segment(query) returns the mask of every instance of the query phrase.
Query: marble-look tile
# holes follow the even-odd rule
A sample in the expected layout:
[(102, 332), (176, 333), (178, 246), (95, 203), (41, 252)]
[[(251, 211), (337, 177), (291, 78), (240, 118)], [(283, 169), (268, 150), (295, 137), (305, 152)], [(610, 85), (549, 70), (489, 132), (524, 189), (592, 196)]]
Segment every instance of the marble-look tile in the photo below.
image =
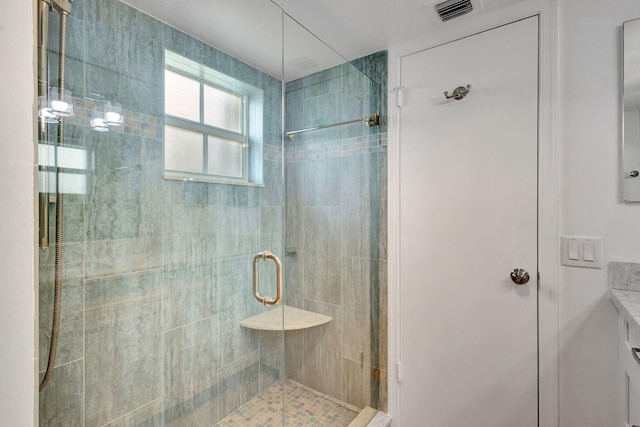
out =
[[(349, 63), (345, 63), (305, 76), (300, 79), (301, 83), (298, 87), (302, 87), (306, 88), (320, 83), (329, 80), (335, 79), (341, 77), (345, 72), (345, 67), (350, 67)], [(294, 84), (292, 87), (296, 87)]]
[(282, 206), (264, 206), (260, 208), (260, 246), (261, 250), (268, 250), (281, 258), (284, 258), (283, 236), (284, 232), (283, 228), (284, 226), (284, 210)]
[(609, 263), (610, 279), (610, 284), (613, 289), (629, 290), (640, 291), (640, 263), (620, 262), (613, 261)]
[(163, 180), (163, 188), (164, 204), (173, 204), (190, 206), (205, 205), (218, 205), (218, 194), (219, 184), (170, 180)]
[(203, 205), (190, 206), (180, 205), (164, 205), (164, 227), (163, 240), (164, 264), (165, 268), (178, 269), (182, 267), (191, 267), (212, 265), (215, 260), (219, 234), (217, 225), (219, 208), (215, 206)]
[[(161, 202), (161, 195), (157, 192), (162, 189), (159, 175), (155, 181), (148, 182), (147, 174), (158, 174), (161, 170), (161, 145), (154, 142), (144, 141), (140, 138), (113, 132), (104, 136), (94, 132), (87, 147), (95, 161), (94, 173), (90, 180), (91, 184), (87, 202), (87, 240), (97, 240), (131, 238), (137, 237), (142, 233), (161, 224), (160, 214), (150, 217), (144, 209), (157, 210), (156, 203)], [(145, 223), (144, 219), (152, 219), (150, 223)], [(146, 186), (150, 183), (151, 187)]]
[(94, 159), (94, 171), (89, 180), (90, 184), (85, 207), (85, 215), (87, 243), (86, 268), (88, 278), (93, 278), (160, 267), (162, 263), (161, 251), (162, 221), (162, 212), (159, 208), (162, 202), (161, 169), (162, 148), (158, 141), (109, 132), (106, 136), (94, 131), (86, 144)]
[(162, 399), (159, 399), (149, 404), (148, 404), (121, 418), (105, 425), (104, 427), (158, 427), (162, 426)]
[[(371, 80), (365, 75), (353, 67), (349, 72), (345, 74), (342, 80), (344, 86), (340, 89), (343, 91), (343, 120), (351, 120), (360, 117), (368, 116), (372, 113), (376, 113), (378, 111), (371, 111)], [(360, 128), (368, 133), (368, 128), (361, 124)]]
[(272, 206), (283, 207), (284, 203), (284, 179), (283, 175), (282, 162), (271, 161), (265, 160), (263, 164), (264, 178), (264, 183), (265, 187), (262, 190), (261, 202), (262, 206)]
[(175, 270), (164, 270), (163, 275), (163, 327), (165, 331), (213, 316), (218, 312), (217, 296), (218, 292), (217, 271), (215, 263), (210, 265), (189, 267)]
[(304, 212), (305, 231), (304, 246), (304, 275), (305, 297), (311, 299), (336, 304), (341, 304), (341, 281), (340, 232), (340, 207), (305, 207)]
[[(301, 383), (303, 382), (304, 348), (303, 340), (290, 339), (291, 334), (287, 331), (285, 338), (285, 367), (286, 377)], [(304, 339), (304, 333), (300, 333), (300, 337)]]
[(218, 376), (220, 347), (219, 342), (219, 321), (217, 317), (212, 317), (164, 333), (164, 426), (183, 427), (211, 425), (218, 421)]
[(301, 251), (295, 251), (285, 251), (285, 257), (283, 261), (284, 275), (284, 282), (283, 286), (284, 300), (285, 304), (299, 308), (303, 307), (304, 294), (305, 290), (303, 273), (304, 265), (304, 253)]
[(285, 249), (301, 251), (304, 243), (304, 207), (303, 203), (304, 179), (304, 163), (287, 163), (285, 170)]
[(282, 99), (283, 95), (282, 90), (282, 82), (264, 74), (262, 78), (263, 100), (264, 104), (263, 113), (263, 140), (265, 144), (282, 145), (282, 118), (283, 112)]
[(387, 213), (388, 195), (388, 185), (387, 181), (388, 169), (388, 157), (387, 152), (378, 152), (378, 181), (377, 185), (378, 189), (378, 231), (377, 235), (378, 245), (378, 258), (382, 260), (386, 260), (388, 256), (388, 231), (387, 227), (388, 219)]
[(378, 298), (379, 298), (378, 305), (379, 309), (378, 310), (379, 315), (378, 320), (379, 327), (377, 337), (379, 353), (379, 358), (377, 366), (383, 369), (387, 369), (388, 359), (387, 349), (388, 343), (388, 282), (387, 261), (379, 261), (378, 274), (378, 283), (379, 287)]
[(86, 277), (90, 279), (138, 271), (146, 271), (152, 269), (160, 268), (162, 264), (162, 258), (161, 254), (162, 242), (161, 236), (152, 235), (139, 238), (129, 238), (86, 241), (87, 254), (86, 259)]
[(305, 128), (304, 127), (304, 115), (303, 106), (304, 92), (302, 89), (296, 90), (289, 90), (290, 83), (287, 83), (287, 88), (285, 102), (285, 112), (286, 116), (285, 125), (285, 131), (291, 131)]
[(236, 79), (253, 86), (258, 87), (262, 87), (262, 80), (264, 73), (237, 59), (221, 51), (218, 56), (219, 66), (219, 70), (223, 73), (232, 76)]
[(285, 366), (285, 335), (283, 331), (260, 331), (260, 391), (262, 392), (282, 378)]
[[(85, 81), (84, 76), (87, 64), (80, 58), (78, 59), (67, 56), (65, 60), (65, 93), (68, 94), (70, 93), (74, 102), (74, 108), (78, 107), (75, 103), (76, 100), (85, 96)], [(49, 80), (51, 87), (55, 87), (59, 86), (59, 57), (57, 53), (49, 53)], [(54, 132), (57, 125), (49, 126), (49, 141), (55, 141)], [(71, 124), (76, 123), (73, 116), (65, 120), (65, 124)], [(65, 132), (65, 144), (70, 140), (67, 137), (67, 132)]]
[[(152, 78), (144, 74), (138, 75), (125, 75), (111, 69), (87, 63), (85, 65), (86, 93), (96, 95), (104, 99), (122, 103), (123, 109), (137, 113), (142, 113), (158, 117), (164, 117), (164, 90), (162, 77)], [(125, 116), (124, 126), (129, 125)]]
[(260, 205), (259, 188), (228, 185), (220, 188), (220, 207), (218, 221), (219, 232), (218, 251), (218, 257), (227, 257), (252, 254), (259, 252), (259, 239)]
[(85, 425), (103, 425), (161, 397), (162, 370), (161, 335), (161, 273), (156, 271), (86, 281), (85, 380)]
[[(83, 354), (84, 290), (83, 245), (77, 243), (63, 244), (62, 283), (60, 325), (57, 349), (56, 367), (82, 358)], [(39, 249), (39, 370), (43, 372), (46, 368), (49, 354), (54, 297), (55, 255), (54, 245), (44, 249)]]
[[(320, 98), (319, 101), (320, 105), (324, 105), (323, 102), (329, 106), (333, 107), (337, 103), (342, 101), (341, 96), (344, 89), (343, 86), (343, 75), (338, 75), (331, 78), (306, 86), (303, 90), (303, 99), (306, 101), (315, 98)], [(326, 101), (330, 99), (330, 103)], [(333, 117), (337, 119), (334, 115)]]
[[(63, 204), (64, 215), (63, 230), (63, 236), (62, 240), (65, 244), (73, 242), (83, 242), (84, 238), (85, 218), (85, 207), (83, 202), (81, 203), (66, 201), (72, 197), (65, 197)], [(50, 221), (52, 228), (50, 236), (54, 240), (50, 243), (55, 244), (55, 204), (53, 204), (53, 215), (50, 215)]]
[[(388, 73), (388, 55), (387, 51), (380, 51), (364, 57), (351, 61), (352, 65), (364, 74), (371, 79), (372, 83), (377, 85), (372, 93), (376, 92), (376, 97), (372, 97), (372, 111), (376, 111), (383, 117), (387, 116)], [(380, 132), (386, 132), (386, 122), (379, 127)]]
[(55, 368), (50, 381), (46, 388), (39, 395), (39, 425), (50, 427), (83, 427), (83, 415), (82, 410), (83, 398), (82, 394), (83, 374), (83, 360), (77, 360), (77, 361)]
[(388, 412), (388, 377), (389, 379), (388, 371), (384, 369), (381, 369), (380, 374), (379, 396), (378, 409), (381, 411)]
[[(80, 60), (84, 60), (84, 44), (85, 40), (84, 21), (81, 17), (75, 16), (75, 7), (72, 7), (72, 14), (66, 18), (66, 22), (66, 57)], [(48, 45), (48, 50), (53, 54), (58, 55), (60, 51), (60, 20), (57, 13), (49, 18)], [(49, 80), (53, 82), (58, 80)]]
[(113, 0), (86, 0), (86, 61), (91, 64), (103, 67), (127, 76), (134, 76), (153, 82), (161, 82), (163, 69), (162, 34), (162, 24), (157, 20), (122, 2)]
[[(73, 97), (84, 97), (84, 68), (85, 64), (84, 57), (85, 33), (84, 21), (75, 16), (76, 11), (75, 2), (72, 11), (72, 16), (67, 18), (66, 46), (65, 65), (65, 88), (67, 95), (70, 90)], [(60, 59), (59, 55), (60, 47), (60, 33), (59, 35), (60, 22), (58, 13), (54, 13), (49, 20), (48, 61), (48, 68), (50, 87), (57, 87), (59, 84), (59, 71)]]
[(343, 258), (342, 279), (342, 291), (343, 295), (342, 312), (343, 329), (342, 338), (342, 356), (352, 360), (361, 361), (366, 364), (376, 366), (379, 359), (378, 350), (379, 304), (379, 270), (378, 261), (354, 258)]
[(303, 101), (304, 127), (309, 127), (333, 124), (342, 121), (343, 114), (342, 101), (342, 93), (339, 92), (335, 93), (328, 93), (311, 98), (305, 98)]
[(342, 358), (342, 400), (361, 409), (366, 406), (377, 407), (378, 403), (378, 388), (379, 384), (374, 381), (374, 368), (366, 364), (362, 364), (346, 358)]
[(220, 385), (220, 417), (222, 418), (232, 412), (243, 404), (248, 401), (259, 393), (259, 352), (255, 351), (240, 359), (219, 369)]
[(219, 51), (213, 47), (209, 46), (190, 36), (166, 24), (163, 24), (163, 40), (164, 48), (175, 52), (194, 61), (213, 69), (219, 69)]
[(310, 160), (304, 163), (304, 183), (303, 202), (305, 206), (340, 206), (341, 200), (341, 191), (343, 179), (342, 166), (342, 160), (338, 158)]
[(306, 300), (304, 309), (333, 317), (332, 321), (326, 324), (305, 330), (304, 350), (303, 384), (337, 399), (342, 399), (341, 389), (342, 385), (342, 365), (340, 353), (342, 324), (340, 306), (310, 300)]
[(343, 170), (343, 181), (341, 197), (342, 203), (342, 255), (365, 258), (376, 259), (378, 255), (379, 238), (378, 233), (378, 219), (379, 211), (377, 181), (377, 171), (378, 167), (376, 154), (355, 155), (342, 158)]
[(262, 307), (253, 296), (252, 273), (252, 265), (253, 257), (240, 257), (228, 258), (220, 260), (218, 268), (218, 281), (220, 288), (218, 302), (218, 308), (221, 321), (221, 332), (220, 341), (222, 350), (221, 355), (221, 364), (226, 365), (242, 358), (248, 354), (259, 350), (259, 335), (258, 331), (240, 327), (240, 322), (244, 319), (259, 313)]

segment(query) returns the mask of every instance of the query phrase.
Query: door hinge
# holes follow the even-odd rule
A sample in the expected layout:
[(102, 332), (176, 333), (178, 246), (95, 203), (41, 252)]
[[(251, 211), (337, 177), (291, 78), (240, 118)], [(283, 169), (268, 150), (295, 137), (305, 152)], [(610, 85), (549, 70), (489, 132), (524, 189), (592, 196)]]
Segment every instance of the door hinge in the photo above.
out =
[(399, 87), (391, 89), (396, 92), (396, 105), (397, 107), (401, 107), (403, 103), (403, 91), (404, 87)]
[(398, 362), (397, 365), (397, 382), (400, 383), (402, 379), (402, 366), (400, 362)]

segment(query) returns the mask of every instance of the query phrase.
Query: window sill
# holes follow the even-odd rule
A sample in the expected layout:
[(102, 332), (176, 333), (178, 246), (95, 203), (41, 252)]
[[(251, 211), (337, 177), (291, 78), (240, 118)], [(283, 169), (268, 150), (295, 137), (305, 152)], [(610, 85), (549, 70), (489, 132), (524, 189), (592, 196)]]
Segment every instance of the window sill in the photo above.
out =
[(167, 180), (171, 180), (189, 182), (199, 182), (221, 184), (244, 186), (255, 187), (265, 187), (264, 184), (248, 182), (240, 181), (226, 180), (215, 178), (209, 178), (205, 176), (191, 176), (183, 175), (176, 173), (164, 172), (163, 178)]

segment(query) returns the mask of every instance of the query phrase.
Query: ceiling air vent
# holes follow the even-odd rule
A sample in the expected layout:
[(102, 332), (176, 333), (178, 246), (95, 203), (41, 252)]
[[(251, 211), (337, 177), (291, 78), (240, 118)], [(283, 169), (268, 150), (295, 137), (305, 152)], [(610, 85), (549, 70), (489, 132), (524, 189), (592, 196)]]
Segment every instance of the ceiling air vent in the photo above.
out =
[(435, 9), (438, 14), (443, 21), (447, 21), (459, 16), (466, 14), (473, 11), (473, 6), (470, 0), (449, 0), (442, 2), (435, 5)]

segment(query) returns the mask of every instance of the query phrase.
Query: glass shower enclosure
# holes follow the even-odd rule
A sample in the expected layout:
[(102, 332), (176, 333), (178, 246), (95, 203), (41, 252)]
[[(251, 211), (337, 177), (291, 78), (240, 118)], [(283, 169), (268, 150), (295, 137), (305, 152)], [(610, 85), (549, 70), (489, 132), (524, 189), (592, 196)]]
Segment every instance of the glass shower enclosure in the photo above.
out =
[[(386, 80), (386, 52), (379, 52), (349, 63), (270, 1), (213, 2), (224, 17), (208, 37), (180, 25), (183, 15), (193, 14), (187, 3), (147, 14), (144, 1), (76, 0), (70, 4), (64, 35), (58, 17), (64, 11), (51, 2), (45, 10), (49, 16), (41, 81), (38, 153), (42, 229), (39, 252), (39, 377), (45, 376), (51, 343), (56, 284), (60, 284), (59, 337), (50, 380), (39, 394), (41, 426), (172, 426), (347, 425), (365, 405), (386, 410)], [(224, 37), (239, 18), (252, 38)], [(73, 106), (67, 115), (48, 110), (56, 100)], [(59, 87), (60, 58), (64, 57), (64, 90)], [(213, 15), (201, 10), (202, 20)]]

